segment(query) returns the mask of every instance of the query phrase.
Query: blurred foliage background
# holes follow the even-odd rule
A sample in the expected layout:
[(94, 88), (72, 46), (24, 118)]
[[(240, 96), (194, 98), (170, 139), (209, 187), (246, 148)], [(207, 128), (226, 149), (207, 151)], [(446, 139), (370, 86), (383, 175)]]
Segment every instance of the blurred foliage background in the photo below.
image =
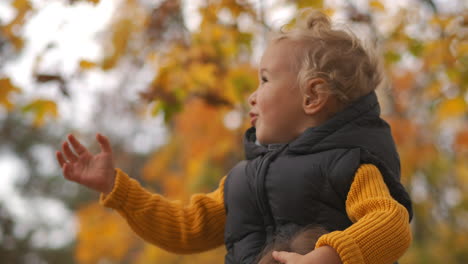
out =
[(216, 188), (218, 181), (235, 163), (243, 158), (242, 135), (248, 126), (246, 97), (257, 87), (256, 65), (266, 42), (268, 32), (290, 22), (295, 10), (305, 7), (320, 8), (338, 22), (347, 24), (361, 37), (378, 46), (384, 61), (387, 77), (378, 94), (383, 107), (383, 117), (391, 123), (402, 161), (402, 180), (413, 198), (415, 215), (412, 224), (414, 242), (400, 263), (468, 263), (468, 2), (461, 0), (347, 0), (250, 0), (186, 0), (2, 0), (0, 4), (0, 186), (0, 263), (218, 263), (223, 261), (224, 248), (197, 255), (182, 256), (171, 254), (145, 243), (133, 234), (119, 215), (97, 204), (98, 194), (64, 180), (54, 158), (54, 152), (68, 133), (73, 133), (95, 152), (94, 133), (100, 132), (110, 137), (116, 154), (116, 164), (149, 189), (183, 201), (195, 192), (207, 192)]

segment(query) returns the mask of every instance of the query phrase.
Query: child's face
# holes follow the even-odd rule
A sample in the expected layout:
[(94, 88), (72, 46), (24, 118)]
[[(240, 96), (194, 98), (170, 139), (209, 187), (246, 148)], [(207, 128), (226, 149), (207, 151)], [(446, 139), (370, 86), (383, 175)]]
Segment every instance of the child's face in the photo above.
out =
[(250, 96), (248, 101), (252, 108), (250, 113), (252, 125), (256, 127), (256, 136), (259, 142), (263, 144), (280, 143), (286, 143), (293, 140), (303, 132), (304, 121), (306, 117), (302, 107), (303, 96), (299, 89), (296, 81), (297, 77), (297, 73), (293, 65), (295, 58), (292, 49), (296, 46), (288, 40), (282, 40), (278, 42), (271, 43), (264, 53), (260, 63), (259, 72), (260, 84), (256, 91)]

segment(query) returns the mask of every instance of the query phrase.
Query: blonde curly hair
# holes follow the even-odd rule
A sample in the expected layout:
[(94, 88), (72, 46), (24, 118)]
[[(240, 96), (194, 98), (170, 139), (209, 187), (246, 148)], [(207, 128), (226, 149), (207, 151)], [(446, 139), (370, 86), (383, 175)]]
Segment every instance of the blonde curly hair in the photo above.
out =
[(353, 32), (347, 29), (334, 29), (329, 17), (321, 12), (309, 9), (301, 9), (297, 17), (295, 25), (291, 28), (286, 25), (282, 27), (279, 32), (274, 33), (271, 37), (271, 42), (277, 42), (286, 39), (293, 41), (297, 47), (294, 54), (297, 62), (295, 66), (298, 73), (297, 81), (302, 93), (309, 80), (316, 78), (321, 78), (326, 81), (324, 86), (320, 87), (323, 91), (336, 95), (341, 102), (346, 105), (360, 97), (367, 94), (375, 89), (382, 82), (382, 75), (381, 64), (373, 49), (369, 47), (364, 47), (362, 43)]

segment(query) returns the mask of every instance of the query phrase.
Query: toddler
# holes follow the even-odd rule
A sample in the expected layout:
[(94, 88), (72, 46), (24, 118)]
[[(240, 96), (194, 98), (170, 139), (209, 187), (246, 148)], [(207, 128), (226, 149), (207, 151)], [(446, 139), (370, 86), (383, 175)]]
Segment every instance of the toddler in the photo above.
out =
[(280, 32), (272, 38), (261, 59), (259, 70), (260, 84), (248, 99), (252, 127), (246, 131), (244, 139), (246, 159), (240, 162), (221, 180), (217, 189), (209, 194), (195, 194), (186, 206), (159, 195), (148, 192), (121, 170), (114, 167), (111, 146), (106, 137), (96, 134), (102, 151), (94, 156), (71, 134), (63, 144), (61, 152), (57, 152), (57, 159), (67, 179), (101, 192), (100, 203), (119, 212), (137, 234), (147, 241), (168, 251), (183, 254), (206, 251), (225, 244), (227, 251), (224, 263), (253, 263), (266, 245), (271, 243), (276, 234), (288, 233), (288, 226), (305, 227), (312, 223), (325, 228), (329, 233), (322, 235), (307, 254), (302, 255), (285, 251), (273, 252), (274, 259), (281, 263), (375, 263), (382, 264), (395, 262), (407, 249), (411, 243), (410, 222), (412, 214), (410, 198), (400, 182), (400, 163), (389, 125), (380, 118), (380, 107), (374, 91), (381, 79), (377, 60), (370, 50), (364, 48), (352, 33), (333, 28), (329, 18), (320, 12), (312, 11), (306, 16), (299, 15), (295, 27)]

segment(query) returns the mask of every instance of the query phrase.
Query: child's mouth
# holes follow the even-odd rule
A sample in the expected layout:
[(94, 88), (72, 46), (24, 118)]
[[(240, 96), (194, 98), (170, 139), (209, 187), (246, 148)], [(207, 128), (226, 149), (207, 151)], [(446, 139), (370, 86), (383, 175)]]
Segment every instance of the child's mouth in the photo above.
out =
[(249, 113), (250, 117), (251, 117), (250, 121), (252, 126), (255, 126), (255, 124), (258, 118), (258, 115), (251, 113)]
[(251, 118), (251, 125), (255, 127), (255, 124), (257, 120), (257, 117), (253, 117), (255, 118)]

